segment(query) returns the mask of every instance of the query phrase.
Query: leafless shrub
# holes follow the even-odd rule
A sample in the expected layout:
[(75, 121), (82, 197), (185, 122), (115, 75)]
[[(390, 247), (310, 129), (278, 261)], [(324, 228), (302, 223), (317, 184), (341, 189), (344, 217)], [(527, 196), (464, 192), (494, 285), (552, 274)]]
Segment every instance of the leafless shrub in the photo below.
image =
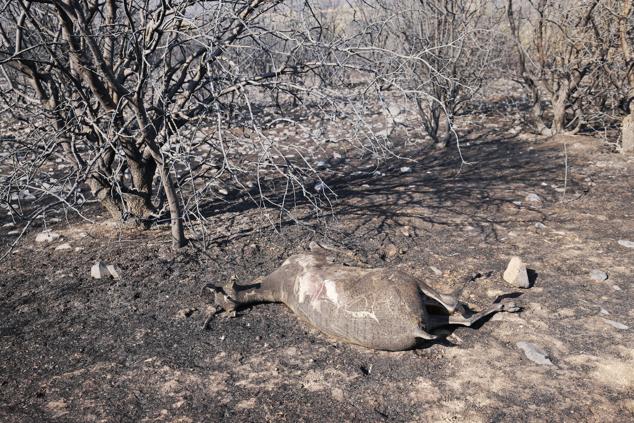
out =
[[(335, 113), (346, 100), (342, 89), (333, 88), (332, 81), (345, 81), (350, 70), (362, 74), (369, 72), (367, 53), (374, 51), (371, 45), (363, 44), (365, 27), (350, 8), (345, 10), (356, 30), (352, 34), (327, 25), (329, 14), (307, 1), (126, 1), (116, 0), (12, 1), (0, 1), (0, 65), (3, 79), (2, 102), (20, 131), (11, 142), (15, 167), (3, 182), (3, 198), (14, 214), (27, 220), (60, 203), (75, 208), (84, 183), (113, 218), (145, 225), (169, 215), (175, 247), (185, 244), (183, 223), (195, 215), (202, 219), (201, 202), (213, 195), (226, 195), (226, 189), (213, 185), (221, 177), (231, 180), (248, 195), (256, 195), (259, 202), (285, 208), (287, 199), (297, 194), (319, 208), (327, 189), (314, 189), (306, 183), (319, 179), (308, 159), (300, 154), (299, 162), (286, 160), (279, 144), (262, 130), (274, 125), (262, 111), (272, 95), (279, 110), (295, 106)], [(41, 206), (27, 212), (14, 204), (23, 192), (36, 196)], [(267, 196), (267, 184), (275, 184), (274, 191), (279, 191), (275, 176), (286, 182), (282, 197)], [(68, 165), (60, 175), (47, 175), (47, 170), (56, 159)], [(245, 187), (240, 175), (271, 175), (269, 181), (258, 180)], [(246, 137), (251, 145), (237, 144)]]
[(392, 2), (381, 2), (381, 16), (384, 23), (383, 32), (385, 47), (398, 52), (382, 74), (390, 76), (384, 88), (398, 90), (415, 104), (425, 132), (439, 145), (448, 145), (457, 139), (453, 124), (454, 116), (462, 111), (463, 107), (480, 89), (485, 78), (495, 66), (497, 59), (491, 54), (500, 35), (497, 28), (501, 15), (490, 3), (478, 0), (463, 1), (445, 0), (418, 0), (400, 2), (396, 8)]
[(507, 1), (507, 15), (517, 54), (517, 67), (520, 78), (531, 94), (531, 114), (536, 130), (544, 134), (575, 133), (585, 126), (607, 125), (614, 116), (619, 101), (624, 94), (622, 87), (627, 84), (628, 68), (619, 49), (620, 45), (619, 26), (631, 21), (630, 12), (625, 13), (627, 17), (619, 17), (622, 9), (627, 2), (611, 0), (560, 1), (538, 0), (521, 2)]

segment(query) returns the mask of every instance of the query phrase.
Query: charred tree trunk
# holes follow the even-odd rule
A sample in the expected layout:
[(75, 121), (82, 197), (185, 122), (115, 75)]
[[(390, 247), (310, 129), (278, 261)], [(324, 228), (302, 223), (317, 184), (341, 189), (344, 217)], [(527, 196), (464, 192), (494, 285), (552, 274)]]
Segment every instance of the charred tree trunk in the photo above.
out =
[(627, 116), (623, 119), (621, 127), (622, 143), (622, 153), (634, 153), (634, 54), (632, 50), (631, 38), (629, 36), (629, 32), (631, 28), (628, 23), (632, 10), (632, 2), (629, 0), (624, 0), (620, 19), (619, 32), (622, 52), (626, 61), (627, 71), (626, 79), (628, 84), (628, 89), (627, 99), (625, 100)]

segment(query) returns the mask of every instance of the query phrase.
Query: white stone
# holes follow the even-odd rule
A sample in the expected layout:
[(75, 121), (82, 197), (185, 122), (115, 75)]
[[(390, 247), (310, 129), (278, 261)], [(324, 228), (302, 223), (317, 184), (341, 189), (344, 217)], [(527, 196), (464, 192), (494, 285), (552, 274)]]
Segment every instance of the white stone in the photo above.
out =
[(520, 258), (516, 256), (513, 256), (510, 261), (503, 275), (503, 279), (507, 282), (515, 287), (522, 288), (529, 288), (530, 284), (526, 267)]
[(630, 327), (622, 323), (615, 321), (603, 318), (602, 318), (606, 323), (615, 328), (621, 330), (626, 330)]
[(634, 243), (633, 241), (625, 240), (618, 240), (618, 244), (624, 247), (634, 249)]
[(441, 274), (442, 276), (442, 271), (436, 267), (434, 266), (430, 266), (430, 268), (435, 274), (440, 276)]
[(403, 166), (405, 167), (401, 167), (400, 170), (401, 173), (410, 173), (412, 172), (412, 168), (407, 166)]
[(55, 248), (56, 251), (64, 250), (68, 250), (72, 249), (71, 245), (68, 243), (65, 243), (61, 244), (56, 247)]
[(118, 270), (112, 265), (107, 264), (101, 261), (97, 261), (91, 268), (91, 277), (96, 279), (100, 279), (105, 278), (110, 276), (114, 279), (120, 279), (120, 275)]
[(37, 235), (35, 241), (38, 243), (48, 242), (52, 242), (60, 238), (60, 235), (57, 233), (49, 230), (45, 230)]
[(590, 273), (590, 277), (592, 280), (599, 281), (604, 281), (608, 279), (608, 274), (605, 272), (601, 270), (597, 269), (593, 269)]
[(534, 193), (530, 193), (532, 194), (528, 194), (524, 199), (524, 202), (528, 203), (531, 206), (536, 207), (540, 207), (543, 205), (543, 201), (541, 197)]
[(549, 358), (548, 354), (543, 348), (538, 345), (529, 342), (521, 341), (516, 343), (517, 347), (523, 350), (524, 354), (529, 360), (541, 365), (554, 365)]

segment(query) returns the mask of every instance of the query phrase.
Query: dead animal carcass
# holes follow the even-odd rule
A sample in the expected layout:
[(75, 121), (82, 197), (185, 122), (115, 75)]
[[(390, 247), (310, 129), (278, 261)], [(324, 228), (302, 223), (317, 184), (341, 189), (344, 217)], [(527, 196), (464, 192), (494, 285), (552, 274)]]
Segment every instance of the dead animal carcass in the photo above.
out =
[(453, 325), (469, 326), (480, 319), (493, 313), (502, 311), (511, 312), (519, 311), (519, 307), (511, 301), (496, 303), (483, 311), (466, 317), (464, 305), (457, 300), (456, 296), (439, 293), (421, 281), (404, 273), (383, 268), (352, 267), (329, 262), (325, 250), (319, 249), (311, 253), (291, 256), (276, 270), (268, 276), (260, 277), (247, 284), (230, 283), (222, 287), (213, 287), (216, 305), (229, 312), (243, 305), (265, 302), (282, 302), (298, 315), (326, 334), (340, 340), (373, 349), (396, 351), (414, 348), (421, 339), (429, 340), (437, 338), (431, 331), (442, 326)]

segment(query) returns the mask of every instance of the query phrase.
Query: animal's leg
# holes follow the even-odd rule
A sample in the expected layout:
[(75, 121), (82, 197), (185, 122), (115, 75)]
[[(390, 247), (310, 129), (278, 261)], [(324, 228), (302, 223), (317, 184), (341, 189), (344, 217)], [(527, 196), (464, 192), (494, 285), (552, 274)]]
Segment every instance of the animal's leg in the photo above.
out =
[(416, 332), (415, 335), (416, 338), (419, 338), (427, 340), (433, 340), (438, 338), (438, 336), (436, 335), (431, 334), (422, 329), (419, 328)]
[(446, 308), (449, 313), (450, 314), (454, 313), (460, 304), (458, 300), (455, 296), (451, 295), (443, 294), (438, 292), (421, 281), (417, 281), (418, 287), (422, 293), (436, 301)]
[(426, 329), (429, 330), (449, 325), (455, 325), (470, 326), (485, 317), (498, 312), (516, 312), (521, 310), (521, 308), (511, 301), (504, 301), (493, 305), (483, 311), (476, 313), (469, 317), (459, 316), (461, 315), (439, 316), (430, 316), (426, 324)]
[(284, 302), (289, 294), (292, 290), (292, 285), (297, 274), (300, 270), (297, 264), (292, 263), (287, 265), (282, 266), (267, 276), (262, 276), (257, 278), (251, 282), (244, 284), (238, 284), (233, 280), (223, 286), (215, 287), (215, 304), (221, 307), (226, 311), (232, 311), (239, 307), (255, 303), (270, 302)]
[(423, 282), (417, 280), (417, 284), (420, 290), (426, 295), (439, 303), (451, 314), (455, 313), (456, 311), (463, 312), (462, 304), (459, 302), (458, 298), (468, 283), (472, 282), (477, 278), (483, 276), (479, 273), (475, 273), (464, 278), (459, 287), (450, 294), (443, 294), (438, 292)]
[(263, 302), (270, 302), (275, 300), (268, 277), (259, 277), (247, 284), (237, 284), (233, 280), (223, 286), (215, 287), (215, 304), (226, 311), (233, 311), (238, 307), (247, 305), (252, 303)]

